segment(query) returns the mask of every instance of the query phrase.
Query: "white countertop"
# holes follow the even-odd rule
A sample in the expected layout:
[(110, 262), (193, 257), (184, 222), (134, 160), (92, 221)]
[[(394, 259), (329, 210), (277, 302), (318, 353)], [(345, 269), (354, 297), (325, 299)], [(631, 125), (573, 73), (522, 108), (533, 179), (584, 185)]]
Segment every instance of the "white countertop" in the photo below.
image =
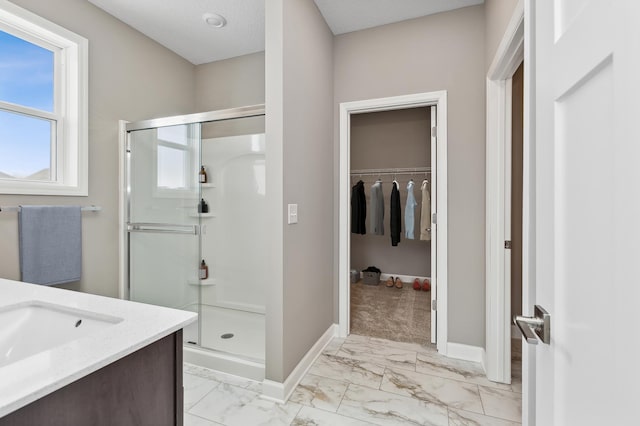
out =
[[(44, 286), (23, 283), (0, 278), (0, 308), (22, 302), (36, 301), (52, 303), (86, 311), (122, 318), (122, 321), (86, 336), (59, 346), (44, 351), (7, 365), (0, 367), (0, 418), (135, 351), (176, 331), (195, 321), (197, 314), (189, 312)], [(46, 333), (46, 324), (43, 324), (43, 333)], [(37, 336), (25, 336), (25, 338), (37, 338)]]

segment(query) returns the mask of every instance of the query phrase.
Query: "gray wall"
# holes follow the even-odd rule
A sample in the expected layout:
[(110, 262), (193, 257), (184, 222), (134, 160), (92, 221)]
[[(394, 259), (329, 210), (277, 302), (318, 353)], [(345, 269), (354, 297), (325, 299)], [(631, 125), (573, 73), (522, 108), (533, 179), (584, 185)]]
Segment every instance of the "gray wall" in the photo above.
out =
[[(484, 195), (485, 157), (485, 83), (484, 6), (480, 5), (375, 28), (336, 36), (334, 44), (334, 82), (335, 134), (334, 159), (336, 180), (334, 185), (337, 189), (339, 134), (338, 106), (342, 102), (441, 90), (448, 90), (448, 204), (449, 218), (448, 319), (449, 341), (484, 347), (485, 330), (484, 247), (485, 219)], [(337, 245), (338, 222), (337, 209), (334, 215), (335, 241)], [(337, 322), (337, 288), (336, 284), (334, 304), (336, 308), (334, 316)], [(337, 247), (334, 260), (337, 266)]]
[(242, 56), (195, 66), (195, 104), (197, 111), (207, 111), (259, 104), (263, 104), (265, 100), (265, 51)]
[(519, 0), (485, 0), (485, 25), (486, 29), (485, 44), (485, 62), (487, 71), (492, 62), (498, 47), (517, 4)]
[[(351, 169), (426, 167), (431, 165), (430, 108), (413, 108), (379, 112), (359, 114), (351, 116), (351, 142), (350, 149)], [(423, 179), (428, 176), (422, 174), (413, 175), (397, 175), (395, 179), (399, 182), (403, 232), (398, 246), (392, 246), (390, 241), (389, 212), (390, 204), (389, 199), (394, 176), (381, 176), (385, 198), (385, 236), (372, 235), (369, 231), (366, 235), (351, 234), (351, 269), (361, 270), (371, 265), (378, 267), (385, 273), (396, 275), (430, 276), (430, 241), (419, 241), (420, 231), (421, 194), (420, 187)], [(407, 192), (407, 183), (412, 177), (414, 181), (414, 192), (418, 205), (414, 210), (415, 224), (414, 240), (404, 239), (405, 222), (404, 214)], [(365, 192), (368, 208), (370, 200), (370, 188), (379, 176), (352, 176), (352, 185), (361, 179), (365, 184)], [(371, 230), (367, 219), (367, 231)]]
[[(265, 103), (265, 51), (195, 66), (195, 102), (198, 112), (210, 111)], [(210, 138), (240, 134), (264, 133), (264, 117), (255, 117), (238, 120), (230, 120), (206, 124), (202, 128), (202, 138)]]
[(352, 169), (425, 167), (431, 165), (430, 108), (412, 108), (396, 110), (352, 115), (351, 120), (351, 147), (350, 165)]
[(284, 64), (284, 0), (273, 0), (265, 3), (265, 78), (270, 83), (265, 86), (266, 110), (265, 124), (266, 132), (266, 191), (268, 195), (266, 200), (268, 221), (272, 226), (264, 231), (269, 234), (272, 249), (264, 255), (268, 258), (267, 267), (269, 272), (265, 278), (265, 284), (269, 290), (266, 295), (266, 321), (265, 374), (266, 379), (280, 382), (284, 382), (283, 311), (283, 230), (284, 226), (283, 183), (283, 144), (284, 122), (284, 78), (283, 74)]
[(284, 0), (284, 59), (283, 63), (284, 91), (283, 99), (284, 109), (283, 157), (284, 163), (283, 205), (297, 202), (299, 223), (295, 225), (284, 225), (284, 372), (286, 377), (311, 347), (333, 322), (333, 237), (332, 233), (333, 195), (332, 179), (333, 169), (333, 35), (313, 1)]
[[(267, 358), (266, 375), (268, 379), (281, 382), (287, 377), (310, 348), (333, 323), (333, 237), (332, 233), (333, 195), (333, 36), (314, 2), (310, 0), (273, 0), (266, 3), (267, 27), (266, 44), (267, 106), (267, 190), (271, 200), (278, 199), (281, 184), (281, 205), (270, 205), (270, 215), (277, 223), (272, 231), (275, 254), (270, 253), (273, 264), (282, 259), (282, 270), (274, 264), (269, 279), (273, 281), (267, 303)], [(298, 203), (299, 224), (287, 225), (284, 213), (288, 203)], [(277, 234), (282, 229), (281, 239)]]
[[(190, 63), (84, 0), (13, 0), (14, 3), (87, 38), (89, 42), (89, 197), (59, 197), (0, 195), (0, 205), (37, 204), (95, 204), (104, 207), (100, 213), (83, 213), (83, 277), (79, 284), (70, 284), (65, 287), (103, 295), (117, 296), (118, 292), (118, 120), (123, 119), (132, 121), (155, 117), (194, 112), (194, 66)], [(0, 213), (0, 277), (19, 280), (17, 225), (16, 213)]]

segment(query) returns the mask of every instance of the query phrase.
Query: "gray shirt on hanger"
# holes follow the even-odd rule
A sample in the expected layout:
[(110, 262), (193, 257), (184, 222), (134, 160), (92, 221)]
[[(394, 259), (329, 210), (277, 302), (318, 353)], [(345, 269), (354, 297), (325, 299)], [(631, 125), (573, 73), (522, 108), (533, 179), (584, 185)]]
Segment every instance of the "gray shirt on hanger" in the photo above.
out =
[(382, 189), (382, 182), (379, 180), (372, 185), (370, 195), (370, 226), (371, 232), (375, 235), (384, 235), (384, 228), (383, 224), (384, 218), (384, 199)]

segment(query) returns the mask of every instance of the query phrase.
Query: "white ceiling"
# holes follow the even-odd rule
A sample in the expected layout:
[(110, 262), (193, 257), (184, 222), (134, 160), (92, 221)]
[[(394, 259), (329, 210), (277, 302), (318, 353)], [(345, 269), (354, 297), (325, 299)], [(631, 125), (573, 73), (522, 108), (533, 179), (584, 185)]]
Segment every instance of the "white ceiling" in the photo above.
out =
[(483, 3), (485, 0), (314, 0), (332, 31), (336, 35), (415, 18)]
[[(264, 5), (266, 0), (121, 0), (88, 0), (92, 3), (183, 57), (196, 65), (248, 54), (264, 50)], [(314, 0), (334, 34), (340, 34), (450, 10), (483, 3), (484, 0)], [(228, 24), (223, 28), (213, 28), (205, 24), (202, 15), (207, 12), (220, 14), (226, 18)]]
[[(261, 51), (264, 50), (265, 29), (264, 20), (264, 0), (88, 0), (92, 3), (193, 63), (200, 64)], [(202, 15), (208, 12), (220, 14), (226, 18), (228, 24), (222, 28), (214, 28), (205, 24)]]

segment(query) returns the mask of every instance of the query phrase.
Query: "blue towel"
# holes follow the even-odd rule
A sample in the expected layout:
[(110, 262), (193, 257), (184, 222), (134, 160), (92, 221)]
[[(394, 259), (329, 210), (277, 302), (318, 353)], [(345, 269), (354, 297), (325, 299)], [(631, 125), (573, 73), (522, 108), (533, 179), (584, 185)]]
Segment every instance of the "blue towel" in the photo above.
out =
[(81, 206), (21, 206), (18, 216), (19, 230), (19, 241), (21, 280), (29, 283), (51, 285), (81, 280), (81, 255), (82, 251), (81, 236)]

